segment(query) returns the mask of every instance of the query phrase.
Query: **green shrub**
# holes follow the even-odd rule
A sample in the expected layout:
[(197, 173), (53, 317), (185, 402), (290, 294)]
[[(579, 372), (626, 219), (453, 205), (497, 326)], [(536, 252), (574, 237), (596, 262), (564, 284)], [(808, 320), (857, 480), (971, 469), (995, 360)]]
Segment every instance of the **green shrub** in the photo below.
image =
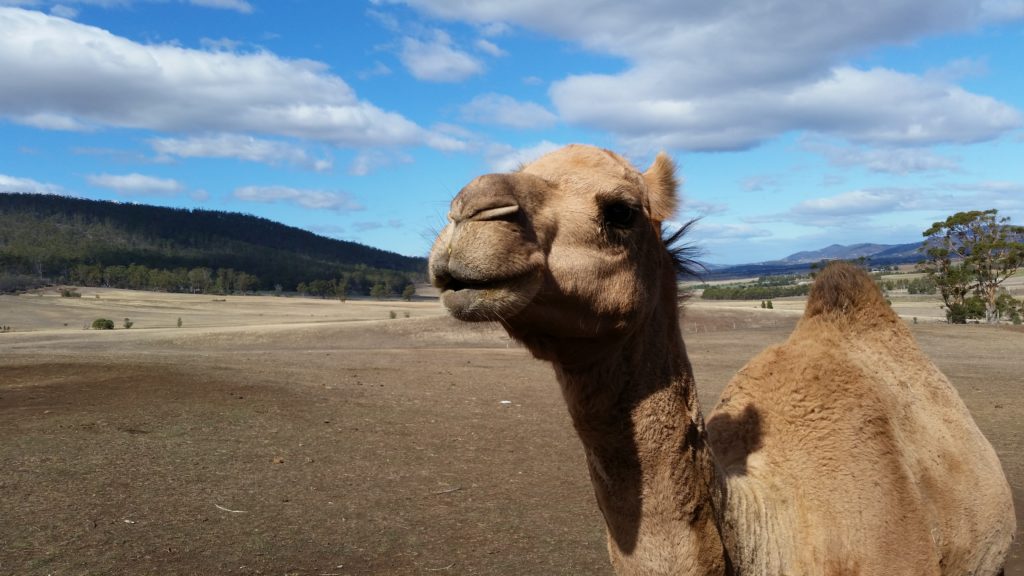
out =
[(410, 283), (406, 286), (401, 295), (403, 299), (407, 301), (411, 301), (412, 297), (416, 294), (416, 290), (415, 285)]
[(78, 292), (73, 288), (61, 288), (59, 292), (61, 297), (70, 298), (81, 298), (82, 294)]
[(114, 323), (112, 320), (104, 318), (98, 318), (93, 321), (91, 325), (92, 329), (101, 330), (110, 330), (114, 329)]
[(124, 318), (123, 325), (125, 329), (130, 329), (134, 324), (128, 317)]

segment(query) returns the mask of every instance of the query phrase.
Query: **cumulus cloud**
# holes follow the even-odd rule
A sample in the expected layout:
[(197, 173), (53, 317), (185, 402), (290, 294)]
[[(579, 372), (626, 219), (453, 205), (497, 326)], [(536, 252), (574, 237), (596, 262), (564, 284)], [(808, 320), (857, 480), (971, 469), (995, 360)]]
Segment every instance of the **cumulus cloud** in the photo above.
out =
[(356, 176), (365, 176), (376, 170), (390, 165), (394, 163), (410, 163), (414, 160), (410, 156), (400, 153), (388, 153), (378, 150), (364, 150), (355, 157), (349, 167), (349, 174)]
[(499, 47), (495, 44), (485, 39), (478, 39), (475, 44), (478, 50), (495, 57), (502, 57), (508, 54), (507, 52)]
[(562, 145), (545, 140), (531, 147), (517, 149), (506, 145), (493, 145), (486, 153), (489, 165), (496, 172), (511, 172), (549, 152), (559, 149)]
[(820, 154), (829, 160), (834, 165), (843, 167), (860, 166), (874, 172), (894, 174), (904, 174), (934, 171), (955, 171), (959, 169), (959, 164), (956, 160), (938, 155), (925, 149), (917, 148), (868, 148), (861, 146), (840, 146), (817, 140), (805, 139), (801, 146), (806, 150)]
[(863, 227), (869, 217), (893, 212), (935, 209), (944, 209), (957, 203), (950, 194), (942, 191), (920, 188), (909, 187), (907, 188), (870, 188), (851, 190), (830, 196), (807, 199), (798, 203), (785, 212), (745, 218), (746, 223), (787, 222), (804, 226), (814, 226), (827, 227), (846, 226)]
[(330, 159), (313, 157), (305, 149), (289, 143), (255, 138), (250, 136), (233, 134), (220, 134), (186, 138), (156, 138), (149, 141), (160, 160), (175, 158), (230, 158), (273, 165), (289, 164), (317, 171), (328, 171), (334, 166)]
[(121, 195), (130, 196), (169, 196), (177, 194), (184, 188), (181, 183), (173, 179), (161, 178), (135, 173), (121, 175), (103, 174), (89, 175), (85, 178), (91, 185), (110, 189)]
[(294, 188), (285, 186), (247, 186), (236, 189), (233, 194), (236, 199), (253, 202), (264, 203), (287, 202), (311, 209), (322, 209), (338, 211), (356, 211), (365, 208), (347, 193)]
[(64, 5), (58, 4), (50, 7), (50, 13), (56, 16), (69, 19), (73, 19), (77, 17), (78, 13), (78, 9)]
[(461, 107), (461, 116), (466, 121), (481, 124), (489, 124), (521, 129), (542, 128), (551, 126), (557, 121), (557, 117), (541, 105), (531, 102), (522, 102), (506, 95), (490, 93), (478, 96), (467, 104)]
[(254, 10), (249, 2), (242, 0), (188, 0), (190, 4), (202, 7), (232, 10), (246, 14), (250, 13)]
[(363, 232), (379, 229), (387, 227), (394, 228), (401, 228), (403, 225), (401, 221), (396, 219), (391, 219), (385, 222), (373, 221), (363, 221), (354, 223), (353, 226), (356, 231)]
[(635, 151), (664, 147), (706, 150), (744, 149), (792, 130), (815, 132), (865, 144), (899, 146), (974, 142), (994, 138), (1023, 124), (1020, 112), (1004, 102), (965, 90), (943, 75), (919, 75), (881, 68), (859, 69), (846, 64), (849, 58), (883, 46), (909, 43), (930, 35), (967, 32), (989, 24), (1023, 19), (1024, 11), (1019, 2), (959, 0), (909, 0), (905, 2), (824, 0), (810, 5), (799, 0), (747, 4), (649, 0), (612, 4), (597, 0), (568, 3), (555, 10), (540, 0), (511, 3), (499, 0), (454, 3), (443, 0), (387, 0), (407, 4), (437, 17), (481, 25), (498, 22), (524, 27), (579, 44), (589, 50), (620, 58), (628, 65), (622, 73), (572, 75), (553, 84), (550, 95), (562, 120), (612, 132)]
[(779, 187), (780, 183), (778, 176), (768, 175), (754, 175), (743, 178), (740, 182), (741, 187), (748, 192), (759, 192), (769, 188), (774, 189)]
[(699, 236), (701, 243), (707, 242), (711, 243), (732, 240), (741, 240), (753, 238), (763, 238), (772, 236), (772, 232), (766, 229), (757, 227), (749, 224), (722, 224), (702, 221), (695, 224), (694, 234)]
[(439, 30), (434, 30), (432, 38), (426, 41), (411, 37), (405, 37), (402, 42), (402, 47), (399, 57), (403, 64), (416, 79), (437, 82), (457, 82), (469, 77), (483, 72), (484, 66), (479, 60), (454, 46), (450, 36)]
[(388, 112), (358, 98), (347, 84), (318, 61), (285, 59), (265, 51), (238, 53), (226, 50), (196, 50), (168, 44), (141, 44), (94, 27), (32, 11), (0, 6), (0, 70), (4, 70), (4, 86), (0, 93), (0, 116), (16, 122), (51, 129), (79, 130), (94, 127), (116, 127), (185, 132), (259, 133), (321, 141), (340, 146), (415, 145), (451, 144), (396, 113)]
[(682, 212), (693, 214), (703, 217), (727, 212), (729, 208), (727, 204), (722, 203), (710, 202), (692, 199), (684, 199), (680, 208)]
[(58, 185), (40, 182), (29, 178), (23, 178), (0, 174), (0, 192), (30, 193), (37, 194), (63, 194), (63, 188)]

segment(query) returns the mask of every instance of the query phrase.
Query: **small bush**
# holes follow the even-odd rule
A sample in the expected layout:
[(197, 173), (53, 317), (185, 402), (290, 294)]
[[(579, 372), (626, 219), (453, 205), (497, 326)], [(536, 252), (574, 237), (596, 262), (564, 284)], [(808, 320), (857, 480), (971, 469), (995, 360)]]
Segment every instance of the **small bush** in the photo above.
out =
[(393, 311), (389, 311), (389, 315), (390, 319), (394, 319), (398, 317), (397, 316), (396, 312), (392, 310)]
[(410, 318), (410, 312), (407, 311), (403, 313), (405, 318)]
[(104, 318), (96, 318), (92, 323), (91, 328), (97, 330), (110, 330), (114, 329), (114, 323), (112, 320)]
[(177, 327), (180, 328), (182, 327), (182, 321), (181, 317), (178, 317), (177, 322)]
[(11, 332), (12, 330), (10, 326), (6, 325), (0, 325), (0, 333), (4, 333)]
[(82, 294), (77, 291), (76, 289), (72, 288), (61, 288), (59, 292), (61, 297), (68, 298), (81, 298)]
[(128, 317), (124, 318), (123, 325), (125, 329), (130, 329), (134, 324)]

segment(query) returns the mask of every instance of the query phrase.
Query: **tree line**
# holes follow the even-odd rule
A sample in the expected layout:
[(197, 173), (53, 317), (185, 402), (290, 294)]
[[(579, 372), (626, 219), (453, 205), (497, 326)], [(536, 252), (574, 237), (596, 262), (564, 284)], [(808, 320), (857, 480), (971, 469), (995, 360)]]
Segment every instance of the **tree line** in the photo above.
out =
[(919, 278), (877, 279), (881, 288), (886, 291), (905, 290), (910, 294), (933, 295), (937, 293), (937, 286), (931, 277), (923, 277)]
[(61, 279), (66, 283), (82, 286), (189, 293), (242, 294), (253, 292), (259, 288), (260, 284), (259, 278), (246, 272), (227, 268), (212, 269), (207, 267), (164, 269), (153, 269), (139, 264), (105, 266), (94, 264), (77, 264), (69, 270), (67, 276)]
[(718, 300), (769, 300), (775, 298), (795, 296), (806, 296), (809, 292), (810, 284), (806, 283), (800, 284), (784, 284), (773, 283), (769, 284), (741, 284), (704, 286), (701, 299)]

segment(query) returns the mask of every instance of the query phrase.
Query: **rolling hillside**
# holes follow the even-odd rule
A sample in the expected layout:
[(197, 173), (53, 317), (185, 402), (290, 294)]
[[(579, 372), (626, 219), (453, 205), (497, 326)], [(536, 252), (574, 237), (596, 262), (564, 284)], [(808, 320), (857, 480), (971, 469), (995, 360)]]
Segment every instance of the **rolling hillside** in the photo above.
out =
[(331, 239), (262, 218), (242, 214), (203, 210), (187, 210), (49, 195), (0, 193), (0, 277), (7, 278), (8, 289), (13, 278), (41, 281), (113, 285), (124, 282), (130, 267), (167, 272), (159, 282), (147, 279), (153, 286), (122, 286), (182, 290), (182, 274), (197, 269), (210, 278), (210, 285), (223, 278), (222, 291), (231, 280), (226, 271), (241, 279), (240, 288), (270, 290), (278, 286), (285, 290), (294, 290), (301, 283), (345, 280), (353, 293), (368, 292), (370, 285), (386, 284), (390, 293), (397, 291), (425, 272), (425, 259), (408, 257), (360, 244)]

